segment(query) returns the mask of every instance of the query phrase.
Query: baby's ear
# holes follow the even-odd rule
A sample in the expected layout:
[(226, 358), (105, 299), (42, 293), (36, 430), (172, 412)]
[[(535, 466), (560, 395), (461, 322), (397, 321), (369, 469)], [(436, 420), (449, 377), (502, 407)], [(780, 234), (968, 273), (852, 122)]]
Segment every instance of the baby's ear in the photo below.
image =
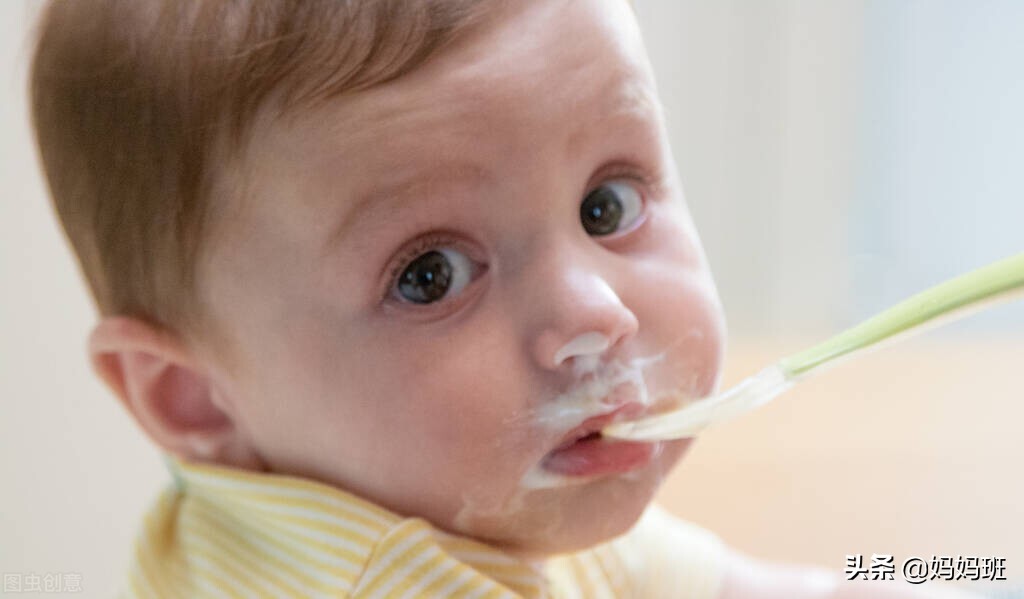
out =
[(185, 346), (177, 336), (137, 318), (116, 316), (103, 318), (90, 335), (88, 349), (93, 367), (150, 437), (166, 451), (186, 459), (251, 469), (261, 469), (258, 454), (238, 425), (232, 411), (222, 397), (207, 369)]

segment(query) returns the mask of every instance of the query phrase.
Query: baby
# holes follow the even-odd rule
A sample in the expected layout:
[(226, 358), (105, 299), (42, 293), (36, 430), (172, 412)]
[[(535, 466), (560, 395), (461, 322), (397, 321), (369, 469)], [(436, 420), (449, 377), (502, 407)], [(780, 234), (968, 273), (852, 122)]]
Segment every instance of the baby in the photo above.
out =
[(88, 342), (94, 367), (149, 436), (166, 452), (175, 482), (154, 507), (139, 537), (125, 590), (129, 596), (604, 597), (917, 597), (908, 585), (842, 582), (840, 574), (760, 563), (728, 550), (711, 534), (647, 507), (663, 479), (690, 442), (638, 443), (601, 438), (602, 427), (710, 394), (717, 385), (724, 345), (723, 311), (677, 178), (651, 71), (631, 9), (625, 0), (328, 0), (278, 1), (78, 0), (52, 3), (43, 16), (32, 78), (34, 119), (51, 194), (103, 316)]

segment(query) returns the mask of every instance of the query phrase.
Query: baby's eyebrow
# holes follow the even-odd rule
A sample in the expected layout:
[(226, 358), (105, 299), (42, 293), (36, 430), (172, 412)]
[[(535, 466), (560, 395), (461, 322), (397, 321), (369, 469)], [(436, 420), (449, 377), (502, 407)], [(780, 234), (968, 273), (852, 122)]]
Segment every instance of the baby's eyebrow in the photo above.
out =
[(493, 178), (491, 171), (475, 163), (456, 162), (450, 163), (425, 165), (375, 187), (368, 191), (355, 193), (347, 209), (330, 232), (323, 245), (323, 253), (329, 252), (359, 224), (387, 217), (391, 221), (411, 207), (416, 198), (422, 198), (443, 188), (479, 186)]

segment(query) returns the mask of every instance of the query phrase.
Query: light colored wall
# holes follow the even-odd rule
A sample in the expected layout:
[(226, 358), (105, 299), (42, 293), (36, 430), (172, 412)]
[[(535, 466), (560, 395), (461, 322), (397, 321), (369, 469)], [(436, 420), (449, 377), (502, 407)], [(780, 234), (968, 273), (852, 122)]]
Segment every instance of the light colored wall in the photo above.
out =
[[(1014, 0), (958, 1), (816, 0), (638, 2), (636, 5), (649, 42), (688, 199), (715, 273), (734, 334), (827, 335), (933, 284), (1024, 249), (1024, 110), (1024, 35), (1024, 5)], [(1023, 303), (955, 325), (953, 332), (1024, 332)]]
[(847, 268), (847, 218), (856, 152), (857, 93), (862, 79), (860, 46), (864, 17), (859, 2), (736, 1), (636, 3), (652, 55), (688, 200), (708, 252), (733, 331), (739, 334), (785, 332), (795, 326), (804, 330), (828, 330), (846, 314), (849, 279)]
[[(1024, 4), (1015, 0), (912, 0), (897, 2), (876, 0), (866, 3), (863, 52), (868, 78), (859, 93), (861, 156), (854, 203), (851, 207), (849, 256), (857, 307), (884, 306), (915, 290), (963, 271), (1024, 250), (1024, 107)], [(1019, 337), (1024, 333), (1024, 301), (977, 317), (951, 328), (954, 333), (1005, 331)]]
[(0, 574), (81, 574), (84, 597), (110, 597), (125, 566), (130, 544), (145, 506), (165, 478), (158, 455), (89, 370), (85, 358), (85, 337), (95, 316), (78, 273), (47, 202), (27, 121), (25, 78), (28, 49), (25, 41), (36, 2), (0, 2), (0, 263), (0, 468)]

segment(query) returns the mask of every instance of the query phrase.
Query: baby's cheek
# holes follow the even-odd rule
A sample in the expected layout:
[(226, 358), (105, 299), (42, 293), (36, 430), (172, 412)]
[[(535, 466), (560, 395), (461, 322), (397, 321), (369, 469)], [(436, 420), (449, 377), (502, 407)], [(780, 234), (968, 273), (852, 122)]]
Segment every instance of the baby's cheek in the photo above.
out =
[(682, 359), (683, 365), (695, 376), (694, 389), (701, 398), (711, 393), (716, 385), (722, 368), (725, 339), (724, 319), (717, 297), (703, 292), (703, 285), (697, 284), (697, 289), (693, 290), (688, 302), (683, 306), (685, 316), (679, 320), (678, 329), (686, 340)]
[(447, 441), (451, 450), (466, 451), (476, 448), (482, 451), (490, 447), (504, 448), (526, 442), (523, 437), (531, 426), (530, 407), (542, 398), (535, 397), (534, 381), (517, 348), (522, 344), (516, 339), (502, 338), (500, 331), (508, 325), (485, 318), (459, 329), (454, 335), (430, 350), (437, 358), (417, 372), (415, 383), (410, 384), (410, 393), (416, 393), (421, 399), (422, 424), (429, 429), (431, 435)]
[(710, 392), (716, 383), (721, 366), (724, 343), (724, 319), (713, 285), (706, 273), (678, 268), (672, 261), (664, 260), (647, 264), (644, 268), (644, 292), (635, 294), (633, 300), (639, 322), (642, 341), (651, 354), (664, 354), (664, 359), (653, 367), (662, 378), (655, 377), (654, 382), (701, 396)]
[(515, 457), (524, 454), (529, 445), (529, 416), (510, 405), (510, 398), (519, 394), (516, 388), (477, 375), (464, 383), (432, 396), (431, 401), (422, 403), (420, 415), (413, 424), (418, 425), (421, 446), (415, 450), (434, 455), (442, 467), (470, 477), (496, 477), (515, 467)]
[(689, 271), (702, 271), (707, 269), (703, 248), (689, 212), (681, 197), (676, 193), (672, 199), (654, 204), (650, 209), (647, 236), (647, 249), (646, 254), (655, 259), (672, 262), (677, 269)]

